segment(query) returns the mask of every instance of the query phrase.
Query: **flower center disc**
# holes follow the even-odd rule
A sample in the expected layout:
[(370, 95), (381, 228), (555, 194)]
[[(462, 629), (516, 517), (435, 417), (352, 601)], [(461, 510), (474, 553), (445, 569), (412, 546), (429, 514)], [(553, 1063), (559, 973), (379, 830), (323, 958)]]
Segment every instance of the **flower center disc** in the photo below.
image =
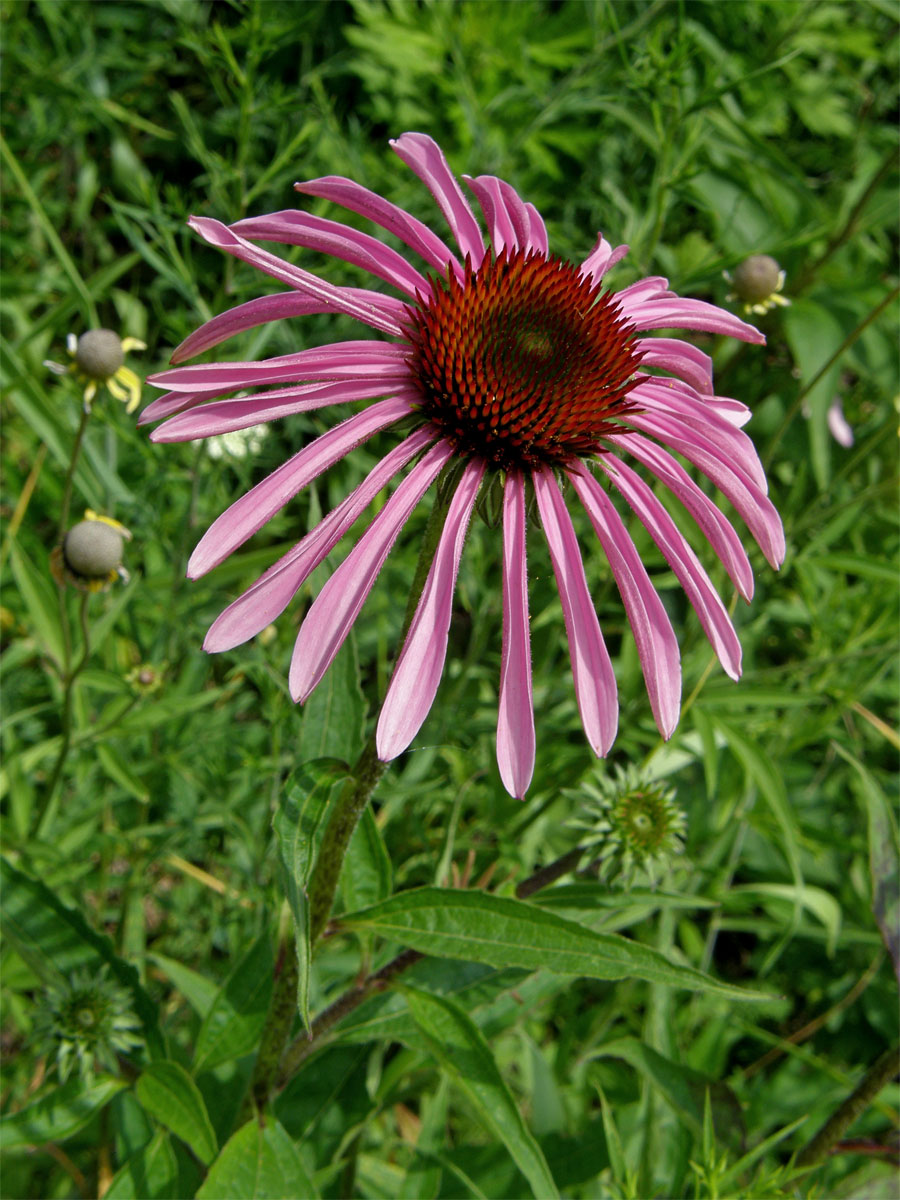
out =
[(626, 395), (638, 381), (639, 354), (633, 349), (632, 330), (609, 294), (579, 275), (578, 268), (558, 258), (517, 251), (510, 255), (488, 256), (475, 272), (467, 260), (464, 280), (433, 280), (433, 297), (426, 307), (411, 310), (414, 372), (422, 390), (421, 410), (462, 456), (480, 456), (502, 469), (521, 468), (527, 470), (595, 452), (604, 434), (619, 426), (617, 421), (629, 408)]

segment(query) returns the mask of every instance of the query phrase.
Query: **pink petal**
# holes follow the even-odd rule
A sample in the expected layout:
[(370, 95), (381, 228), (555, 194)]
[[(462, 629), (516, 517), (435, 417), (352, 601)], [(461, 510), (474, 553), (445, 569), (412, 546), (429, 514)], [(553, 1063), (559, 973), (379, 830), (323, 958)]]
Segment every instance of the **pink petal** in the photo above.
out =
[(754, 482), (742, 462), (732, 460), (709, 439), (699, 432), (676, 420), (654, 414), (629, 412), (628, 423), (656, 437), (665, 445), (677, 451), (701, 470), (732, 503), (747, 525), (769, 563), (776, 568), (782, 563), (785, 551), (783, 528), (779, 515), (763, 491)]
[(854, 435), (853, 430), (844, 415), (841, 397), (837, 397), (830, 406), (827, 413), (827, 422), (829, 430), (836, 441), (844, 448), (851, 448), (854, 443)]
[(293, 210), (284, 211), (238, 221), (230, 225), (232, 231), (246, 238), (268, 240), (309, 248), (343, 260), (366, 270), (415, 298), (417, 293), (427, 298), (432, 292), (426, 277), (416, 270), (397, 252), (370, 236), (343, 224)]
[(275, 320), (324, 312), (338, 312), (337, 306), (331, 302), (289, 291), (251, 300), (226, 311), (207, 321), (185, 339), (172, 354), (170, 362), (177, 364), (197, 355), (241, 332)]
[(468, 203), (440, 148), (434, 140), (427, 135), (419, 133), (404, 133), (399, 139), (389, 141), (392, 148), (406, 165), (418, 175), (430, 190), (449, 225), (464, 256), (470, 258), (473, 268), (477, 269), (483, 260), (485, 249), (480, 229)]
[(663, 277), (645, 277), (615, 293), (615, 298), (621, 308), (633, 308), (637, 303), (654, 298), (674, 298), (675, 294), (668, 290), (669, 280)]
[(626, 500), (653, 538), (688, 597), (725, 671), (735, 680), (741, 675), (741, 646), (726, 609), (699, 560), (669, 514), (643, 479), (626, 464), (609, 456), (599, 458), (599, 465)]
[(515, 797), (522, 799), (531, 781), (535, 759), (535, 741), (526, 564), (526, 519), (524, 482), (519, 472), (510, 472), (504, 489), (503, 631), (503, 642), (497, 729), (497, 756), (500, 775), (506, 790)]
[(731, 398), (715, 396), (704, 397), (704, 401), (713, 407), (722, 418), (737, 428), (741, 428), (751, 419), (752, 411), (743, 403)]
[(443, 276), (449, 264), (460, 278), (463, 274), (461, 266), (453, 253), (439, 237), (423, 223), (395, 205), (351, 180), (337, 176), (327, 176), (293, 185), (298, 192), (329, 200), (368, 219), (399, 238)]
[[(757, 344), (765, 344), (765, 337), (756, 329), (725, 310), (704, 301), (676, 296), (646, 300), (638, 298), (630, 302), (627, 298), (619, 305), (622, 311), (640, 332), (660, 328), (679, 328), (711, 332)], [(619, 300), (618, 293), (614, 299)]]
[(228, 650), (256, 635), (282, 613), (313, 570), (325, 559), (378, 494), (402, 467), (429, 445), (436, 435), (427, 427), (414, 432), (384, 457), (357, 488), (294, 547), (269, 569), (219, 616), (210, 628), (203, 646), (209, 652)]
[(235, 398), (197, 406), (170, 419), (151, 433), (150, 437), (153, 442), (179, 442), (231, 432), (296, 413), (316, 410), (327, 406), (374, 398), (389, 391), (395, 396), (400, 395), (412, 406), (420, 397), (417, 391), (386, 386), (379, 382), (356, 382), (343, 380), (336, 383), (320, 383), (258, 394), (249, 398)]
[(702, 395), (711, 394), (713, 390), (712, 361), (709, 355), (691, 344), (678, 339), (662, 338), (648, 338), (638, 340), (634, 343), (635, 347), (642, 355), (641, 368), (653, 367), (665, 370), (683, 379)]
[(466, 533), (484, 470), (484, 463), (473, 459), (467, 465), (449, 507), (436, 552), (410, 628), (392, 677), (377, 725), (376, 740), (378, 756), (382, 761), (390, 761), (407, 748), (418, 732), (433, 704), (445, 662), (455, 586)]
[(314, 440), (234, 503), (214, 522), (195, 548), (188, 565), (187, 576), (196, 579), (219, 564), (258, 530), (317, 476), (375, 433), (408, 415), (411, 409), (405, 400), (391, 398), (375, 403)]
[(448, 443), (440, 440), (400, 484), (345, 560), (328, 580), (311, 607), (300, 629), (293, 653), (289, 675), (290, 693), (295, 700), (304, 701), (319, 682), (346, 638), (398, 534), (416, 506), (454, 452)]
[(511, 253), (517, 249), (547, 255), (547, 236), (543, 221), (534, 206), (525, 204), (509, 183), (494, 176), (484, 175), (474, 179), (468, 176), (462, 176), (476, 196), (490, 230), (495, 256), (505, 249)]
[(656, 723), (664, 739), (670, 738), (679, 720), (681, 692), (681, 669), (678, 645), (671, 623), (620, 517), (596, 480), (581, 463), (566, 471), (588, 514), (615, 577), (637, 645), (639, 658)]
[(564, 615), (577, 700), (587, 738), (596, 754), (604, 756), (614, 742), (618, 721), (617, 689), (613, 670), (589, 593), (578, 543), (565, 503), (550, 468), (543, 468), (532, 476), (541, 519), (551, 555)]
[(214, 219), (191, 216), (188, 224), (210, 244), (259, 269), (303, 293), (334, 305), (340, 311), (392, 336), (405, 336), (405, 308), (401, 301), (373, 292), (364, 292), (361, 300), (359, 290), (355, 289), (354, 294), (328, 283), (311, 273), (290, 264), (277, 256), (262, 250), (238, 236), (224, 224)]
[(500, 191), (498, 178), (490, 176), (483, 176), (475, 178), (465, 175), (461, 176), (476, 196), (489, 230), (495, 256), (499, 256), (504, 250), (511, 254), (519, 248), (520, 244), (508, 210)]
[(601, 233), (593, 250), (581, 265), (580, 274), (589, 278), (593, 286), (599, 285), (605, 273), (627, 254), (629, 247), (623, 244), (614, 249)]
[(698, 431), (733, 463), (765, 494), (768, 489), (766, 477), (754, 445), (748, 436), (723, 416), (719, 405), (706, 397), (702, 398), (675, 380), (647, 378), (632, 390), (628, 400), (639, 400), (645, 410), (677, 421), (686, 426), (689, 436)]
[(176, 392), (209, 393), (208, 397), (245, 387), (305, 379), (370, 378), (375, 373), (381, 378), (401, 378), (410, 358), (409, 345), (360, 340), (332, 344), (260, 361), (242, 362), (233, 361), (178, 367), (148, 376), (147, 382), (157, 387), (166, 387)]
[(624, 449), (645, 466), (673, 492), (692, 515), (725, 568), (739, 593), (748, 602), (752, 598), (754, 587), (753, 576), (748, 557), (739, 537), (726, 517), (673, 457), (653, 442), (637, 433), (611, 435), (607, 440), (613, 444)]

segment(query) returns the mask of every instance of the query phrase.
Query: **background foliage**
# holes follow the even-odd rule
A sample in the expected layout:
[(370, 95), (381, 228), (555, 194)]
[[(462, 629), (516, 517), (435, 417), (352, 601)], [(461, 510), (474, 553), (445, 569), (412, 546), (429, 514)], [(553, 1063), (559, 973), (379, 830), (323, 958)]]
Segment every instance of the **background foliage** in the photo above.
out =
[[(897, 953), (896, 732), (896, 5), (889, 1), (613, 2), (124, 2), (82, 5), (5, 1), (3, 288), (4, 411), (2, 588), (6, 937), (3, 950), (5, 1196), (147, 1196), (520, 1196), (535, 1184), (534, 1144), (565, 1196), (892, 1195), (897, 1087), (885, 1088), (840, 1151), (815, 1172), (791, 1174), (787, 1165), (896, 1035)], [(65, 335), (101, 324), (149, 343), (131, 365), (150, 374), (200, 320), (260, 293), (261, 277), (201, 245), (184, 226), (191, 211), (228, 221), (293, 205), (294, 179), (345, 173), (433, 223), (431, 199), (386, 147), (405, 128), (430, 132), (457, 170), (505, 176), (545, 214), (555, 252), (583, 257), (599, 229), (632, 247), (613, 283), (664, 273), (678, 292), (726, 303), (723, 274), (752, 252), (774, 255), (785, 269), (791, 306), (761, 319), (765, 350), (705, 342), (716, 358), (718, 391), (747, 401), (788, 537), (788, 560), (777, 577), (759, 558), (754, 604), (736, 609), (746, 673), (737, 687), (710, 666), (709, 646), (650, 541), (633, 528), (682, 637), (687, 705), (673, 742), (660, 746), (619, 599), (598, 550), (587, 559), (593, 593), (616, 663), (622, 703), (619, 738), (607, 763), (595, 763), (579, 729), (553, 576), (536, 540), (530, 577), (538, 746), (536, 779), (524, 804), (503, 792), (493, 755), (501, 612), (496, 531), (474, 528), (463, 561), (446, 678), (421, 737), (382, 781), (342, 880), (348, 913), (416, 885), (480, 884), (501, 895), (577, 843), (581, 799), (617, 765), (642, 764), (673, 788), (687, 816), (686, 851), (655, 891), (583, 882), (543, 892), (541, 909), (664, 951), (672, 960), (767, 994), (755, 1005), (631, 980), (603, 981), (432, 957), (406, 973), (407, 993), (387, 993), (336, 1026), (277, 1100), (266, 1126), (236, 1128), (285, 914), (271, 811), (303, 763), (357, 754), (388, 680), (424, 513), (388, 561), (351, 646), (303, 712), (289, 703), (285, 672), (298, 620), (327, 565), (273, 629), (240, 650), (209, 658), (199, 647), (212, 617), (375, 463), (378, 443), (334, 469), (209, 578), (187, 585), (183, 566), (199, 535), (228, 502), (330, 422), (314, 413), (273, 426), (255, 455), (214, 459), (203, 445), (155, 447), (108, 395), (98, 399), (75, 478), (75, 511), (92, 506), (128, 526), (131, 581), (89, 602), (92, 657), (71, 693), (72, 741), (55, 799), (45, 802), (63, 736), (60, 610), (49, 567), (81, 394), (41, 365), (64, 356)], [(47, 996), (81, 969), (131, 1009), (141, 1047), (60, 1083)], [(330, 939), (310, 982), (313, 1014), (398, 952), (396, 941), (365, 921)], [(253, 358), (358, 335), (352, 322), (322, 317), (248, 333), (220, 356)], [(849, 449), (831, 439), (826, 413), (838, 395), (856, 439)], [(330, 263), (330, 280), (359, 285), (358, 272)], [(484, 1124), (512, 1095), (506, 1129)]]

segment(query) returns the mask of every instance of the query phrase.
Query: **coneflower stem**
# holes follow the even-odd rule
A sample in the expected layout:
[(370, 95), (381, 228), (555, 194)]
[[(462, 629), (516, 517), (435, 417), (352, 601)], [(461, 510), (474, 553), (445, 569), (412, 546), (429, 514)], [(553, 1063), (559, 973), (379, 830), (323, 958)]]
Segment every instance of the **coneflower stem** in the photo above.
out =
[(876, 1097), (883, 1087), (900, 1072), (900, 1047), (895, 1046), (882, 1054), (870, 1068), (856, 1088), (798, 1155), (796, 1161), (797, 1167), (813, 1167), (823, 1160), (848, 1128)]
[[(361, 815), (387, 765), (378, 758), (374, 730), (351, 771), (326, 827), (309, 883), (310, 946), (314, 948), (326, 927), (331, 913), (343, 863), (349, 843)], [(296, 1012), (299, 970), (293, 938), (283, 941), (266, 1027), (263, 1033), (248, 1096), (260, 1104), (265, 1103), (279, 1069), (279, 1064), (288, 1041)], [(454, 490), (445, 471), (441, 476), (422, 542), (400, 639), (401, 646), (408, 632), (440, 539)]]

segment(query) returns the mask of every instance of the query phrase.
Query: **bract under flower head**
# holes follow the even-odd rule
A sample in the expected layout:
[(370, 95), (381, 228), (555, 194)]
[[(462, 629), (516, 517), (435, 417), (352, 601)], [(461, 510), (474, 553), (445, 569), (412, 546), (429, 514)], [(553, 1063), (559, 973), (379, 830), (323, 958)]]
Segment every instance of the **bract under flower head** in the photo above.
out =
[[(141, 422), (167, 418), (152, 439), (169, 442), (215, 436), (295, 413), (353, 401), (369, 403), (305, 447), (221, 514), (201, 540), (188, 565), (193, 578), (219, 564), (323, 471), (377, 433), (395, 427), (399, 440), (355, 490), (213, 622), (204, 645), (214, 651), (234, 647), (269, 626), (384, 487), (408, 470), (361, 538), (319, 593), (300, 628), (288, 677), (293, 697), (304, 701), (321, 679), (351, 628), (395, 540), (412, 512), (441, 474), (455, 486), (434, 558), (377, 724), (378, 755), (388, 761), (410, 745), (431, 707), (443, 670), (455, 583), (466, 533), (478, 495), (503, 526), (503, 628), (497, 748), (501, 778), (512, 795), (523, 796), (532, 776), (535, 752), (526, 574), (526, 490), (536, 506), (559, 588), (581, 718), (594, 752), (605, 755), (615, 736), (618, 712), (615, 678), (588, 588), (580, 547), (557, 477), (565, 477), (588, 515), (620, 591), (636, 641), (655, 720), (666, 738), (677, 724), (680, 701), (680, 658), (672, 626), (609, 494), (616, 491), (644, 524), (690, 599), (726, 672), (740, 675), (740, 645), (726, 610), (690, 545), (633, 461), (683, 503), (746, 600), (754, 587), (748, 558), (731, 523), (673, 455), (673, 451), (707, 476), (731, 502), (774, 567), (784, 557), (783, 535), (756, 452), (741, 427), (751, 415), (743, 403), (714, 395), (710, 357), (682, 339), (646, 335), (677, 326), (762, 343), (762, 335), (737, 317), (704, 301), (677, 297), (662, 278), (644, 279), (618, 292), (604, 291), (605, 274), (626, 252), (601, 236), (581, 264), (552, 257), (542, 218), (507, 182), (491, 176), (465, 177), (490, 231), (490, 245), (439, 147), (423, 133), (407, 133), (391, 146), (431, 191), (459, 247), (461, 258), (424, 223), (347, 178), (330, 176), (296, 185), (298, 192), (336, 202), (393, 235), (424, 262), (425, 273), (378, 239), (333, 221), (292, 210), (225, 224), (196, 217), (190, 223), (208, 242), (279, 280), (288, 290), (245, 303), (206, 322), (174, 352), (176, 365), (244, 330), (275, 319), (325, 312), (348, 314), (389, 340), (360, 340), (301, 350), (268, 360), (177, 367), (150, 380), (167, 391), (143, 412)], [(401, 295), (337, 286), (258, 247), (262, 240), (316, 250), (364, 269)], [(228, 400), (229, 393), (252, 388), (268, 389)]]

